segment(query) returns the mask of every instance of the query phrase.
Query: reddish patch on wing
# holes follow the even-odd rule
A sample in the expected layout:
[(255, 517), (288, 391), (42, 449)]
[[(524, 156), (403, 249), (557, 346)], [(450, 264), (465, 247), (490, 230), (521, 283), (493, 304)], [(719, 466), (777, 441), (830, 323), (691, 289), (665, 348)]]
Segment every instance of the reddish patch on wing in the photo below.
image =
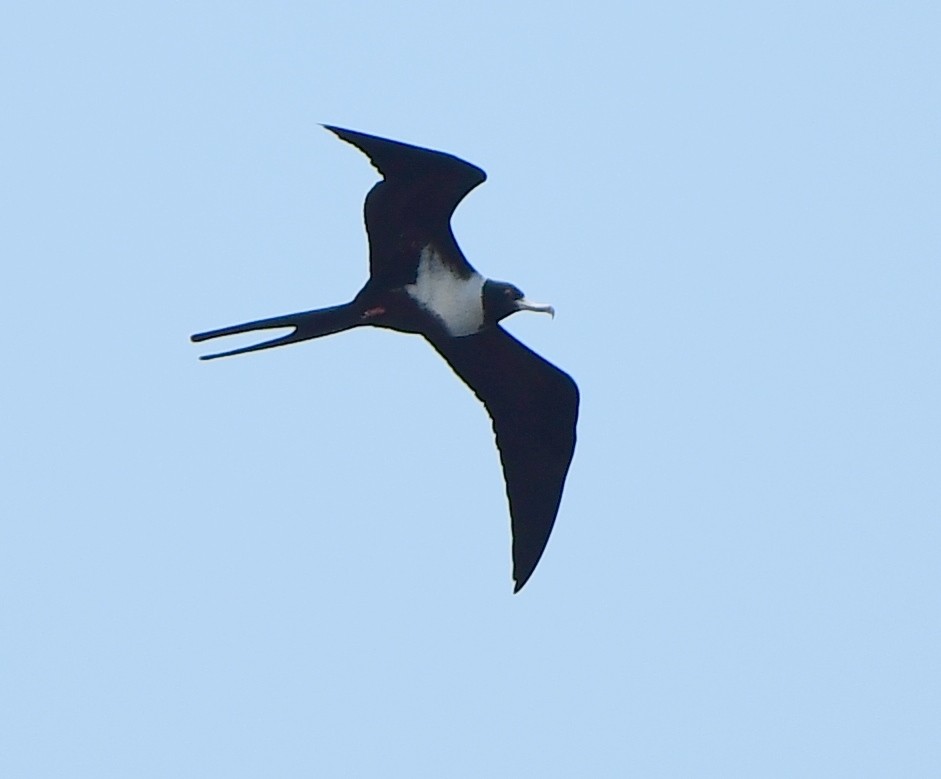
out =
[(363, 318), (370, 318), (381, 315), (386, 313), (386, 309), (381, 306), (377, 306), (366, 310), (363, 315)]

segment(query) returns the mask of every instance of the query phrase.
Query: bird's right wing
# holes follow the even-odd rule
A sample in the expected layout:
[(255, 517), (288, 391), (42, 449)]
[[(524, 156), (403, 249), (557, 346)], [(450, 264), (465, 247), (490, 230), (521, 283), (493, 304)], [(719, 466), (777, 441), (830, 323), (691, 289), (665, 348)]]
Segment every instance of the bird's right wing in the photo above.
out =
[(492, 419), (504, 472), (512, 522), (515, 592), (519, 591), (531, 576), (543, 553), (556, 518), (566, 477), (574, 452), (580, 392), (571, 377), (535, 353), (497, 325), (478, 334), (461, 338), (436, 339), (431, 343), (485, 405)]
[(453, 155), (346, 129), (324, 125), (327, 129), (365, 153), (383, 177), (367, 195), (364, 210), (370, 245), (370, 271), (372, 279), (386, 286), (397, 286), (414, 281), (414, 273), (420, 251), (429, 242), (447, 236), (453, 245), (437, 247), (450, 255), (456, 254), (464, 261), (458, 270), (469, 274), (472, 270), (463, 258), (451, 233), (450, 218), (460, 201), (487, 177), (483, 170)]

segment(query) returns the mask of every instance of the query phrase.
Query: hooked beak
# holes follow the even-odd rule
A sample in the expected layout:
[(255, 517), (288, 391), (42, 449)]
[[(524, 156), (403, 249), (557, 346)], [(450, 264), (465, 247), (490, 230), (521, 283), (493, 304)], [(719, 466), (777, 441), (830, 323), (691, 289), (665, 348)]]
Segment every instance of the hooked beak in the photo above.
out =
[(555, 314), (555, 310), (553, 306), (547, 304), (543, 304), (531, 302), (524, 297), (516, 301), (517, 311), (530, 311), (542, 313), (548, 313), (553, 319)]

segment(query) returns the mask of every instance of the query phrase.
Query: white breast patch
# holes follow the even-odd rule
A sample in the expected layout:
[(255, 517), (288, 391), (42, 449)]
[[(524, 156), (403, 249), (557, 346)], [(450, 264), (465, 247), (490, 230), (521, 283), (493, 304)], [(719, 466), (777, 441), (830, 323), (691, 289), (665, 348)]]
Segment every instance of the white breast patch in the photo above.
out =
[(484, 325), (482, 291), (485, 279), (475, 271), (470, 278), (465, 279), (455, 274), (442, 260), (432, 246), (428, 245), (422, 250), (418, 267), (416, 282), (405, 287), (407, 293), (420, 305), (439, 319), (451, 336), (457, 337), (469, 335), (478, 331)]

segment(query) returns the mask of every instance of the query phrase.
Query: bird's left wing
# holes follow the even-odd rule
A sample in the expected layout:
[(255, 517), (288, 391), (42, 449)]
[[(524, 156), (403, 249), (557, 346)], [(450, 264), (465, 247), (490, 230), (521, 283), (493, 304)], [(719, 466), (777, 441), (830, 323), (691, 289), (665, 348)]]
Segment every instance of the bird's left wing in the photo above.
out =
[(436, 349), (485, 405), (492, 419), (504, 472), (512, 522), (515, 592), (519, 591), (531, 576), (543, 553), (556, 518), (566, 477), (574, 452), (580, 392), (571, 377), (535, 353), (497, 325), (477, 334), (461, 338), (428, 339)]

